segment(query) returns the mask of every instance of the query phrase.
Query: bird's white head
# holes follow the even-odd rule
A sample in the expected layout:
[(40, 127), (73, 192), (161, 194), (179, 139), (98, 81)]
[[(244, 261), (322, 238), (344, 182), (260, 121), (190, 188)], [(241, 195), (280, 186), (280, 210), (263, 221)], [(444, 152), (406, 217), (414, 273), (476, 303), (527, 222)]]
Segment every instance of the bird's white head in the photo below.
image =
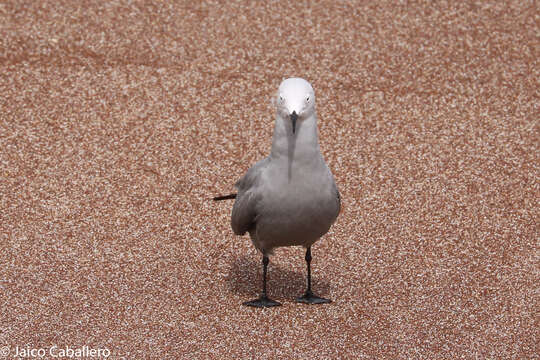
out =
[(276, 101), (278, 114), (284, 118), (289, 118), (292, 123), (292, 131), (295, 133), (297, 121), (305, 119), (315, 114), (315, 96), (313, 88), (309, 82), (300, 78), (290, 78), (283, 81), (279, 87)]

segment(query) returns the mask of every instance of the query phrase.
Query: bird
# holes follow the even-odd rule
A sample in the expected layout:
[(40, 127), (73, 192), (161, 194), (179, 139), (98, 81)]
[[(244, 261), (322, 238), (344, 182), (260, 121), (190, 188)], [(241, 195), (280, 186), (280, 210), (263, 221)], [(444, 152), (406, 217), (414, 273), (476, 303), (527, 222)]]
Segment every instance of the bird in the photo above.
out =
[(333, 176), (321, 153), (318, 139), (317, 120), (314, 89), (308, 81), (296, 77), (286, 79), (281, 82), (273, 102), (276, 108), (276, 117), (271, 149), (269, 156), (255, 163), (235, 185), (237, 192), (232, 194), (213, 197), (215, 201), (231, 199), (235, 200), (232, 210), (231, 225), (236, 236), (248, 233), (255, 248), (262, 254), (263, 276), (262, 292), (258, 298), (243, 303), (243, 305), (264, 308), (282, 305), (267, 295), (267, 270), (269, 263), (269, 257), (277, 247), (294, 246), (302, 246), (306, 249), (305, 256), (307, 267), (307, 288), (303, 295), (297, 298), (295, 302), (311, 304), (330, 304), (331, 300), (315, 295), (311, 286), (311, 246), (328, 231), (337, 218), (341, 208), (341, 197)]

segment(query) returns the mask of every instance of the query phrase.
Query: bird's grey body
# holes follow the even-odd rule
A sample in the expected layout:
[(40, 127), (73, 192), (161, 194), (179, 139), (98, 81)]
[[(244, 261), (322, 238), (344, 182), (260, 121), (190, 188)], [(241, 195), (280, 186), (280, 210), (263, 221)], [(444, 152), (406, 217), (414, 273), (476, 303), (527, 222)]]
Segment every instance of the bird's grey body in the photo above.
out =
[[(271, 152), (268, 157), (256, 163), (236, 184), (238, 191), (232, 212), (231, 224), (234, 232), (239, 235), (249, 232), (253, 244), (263, 255), (266, 260), (265, 273), (268, 260), (267, 256), (273, 253), (274, 248), (284, 246), (303, 246), (307, 248), (306, 261), (308, 261), (308, 289), (311, 294), (309, 264), (311, 257), (310, 247), (327, 232), (336, 219), (340, 210), (340, 196), (332, 174), (325, 162), (320, 151), (317, 132), (317, 118), (315, 110), (315, 97), (311, 85), (303, 79), (293, 78), (281, 82), (276, 101), (277, 112)], [(261, 306), (273, 305), (256, 305), (252, 303), (246, 305)], [(316, 297), (320, 300), (328, 300)]]
[[(237, 184), (238, 193), (232, 212), (232, 226), (235, 233), (241, 235), (248, 231), (254, 246), (264, 254), (271, 254), (275, 247), (300, 245), (306, 247), (310, 246), (327, 232), (336, 219), (340, 209), (339, 194), (332, 175), (321, 155), (317, 143), (312, 145), (301, 151), (297, 148), (291, 159), (286, 151), (284, 154), (274, 147), (271, 155), (255, 164)], [(299, 129), (298, 134), (305, 129)]]

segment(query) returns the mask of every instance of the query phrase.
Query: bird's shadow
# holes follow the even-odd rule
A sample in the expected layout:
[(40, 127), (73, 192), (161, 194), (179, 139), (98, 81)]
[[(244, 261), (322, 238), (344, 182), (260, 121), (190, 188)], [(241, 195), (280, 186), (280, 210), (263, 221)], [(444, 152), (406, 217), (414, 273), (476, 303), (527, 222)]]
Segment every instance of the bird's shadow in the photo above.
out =
[[(232, 260), (227, 280), (231, 292), (247, 296), (255, 297), (259, 295), (262, 289), (262, 261), (257, 261), (247, 256), (243, 256)], [(274, 263), (271, 261), (268, 268), (267, 281), (267, 291), (269, 297), (281, 299), (293, 299), (303, 294), (306, 288), (306, 275), (307, 269), (303, 272), (292, 270), (284, 269), (282, 265)], [(315, 294), (322, 296), (328, 296), (330, 291), (330, 283), (323, 278), (316, 277), (312, 273), (312, 287)]]

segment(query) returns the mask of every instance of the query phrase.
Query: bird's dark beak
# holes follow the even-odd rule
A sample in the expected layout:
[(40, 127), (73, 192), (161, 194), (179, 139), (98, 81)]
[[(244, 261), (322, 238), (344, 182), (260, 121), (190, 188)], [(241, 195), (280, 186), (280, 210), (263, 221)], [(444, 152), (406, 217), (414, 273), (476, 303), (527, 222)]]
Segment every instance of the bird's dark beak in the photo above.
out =
[(293, 135), (295, 132), (296, 124), (298, 116), (296, 112), (294, 110), (290, 116), (290, 117), (292, 124), (292, 129)]

